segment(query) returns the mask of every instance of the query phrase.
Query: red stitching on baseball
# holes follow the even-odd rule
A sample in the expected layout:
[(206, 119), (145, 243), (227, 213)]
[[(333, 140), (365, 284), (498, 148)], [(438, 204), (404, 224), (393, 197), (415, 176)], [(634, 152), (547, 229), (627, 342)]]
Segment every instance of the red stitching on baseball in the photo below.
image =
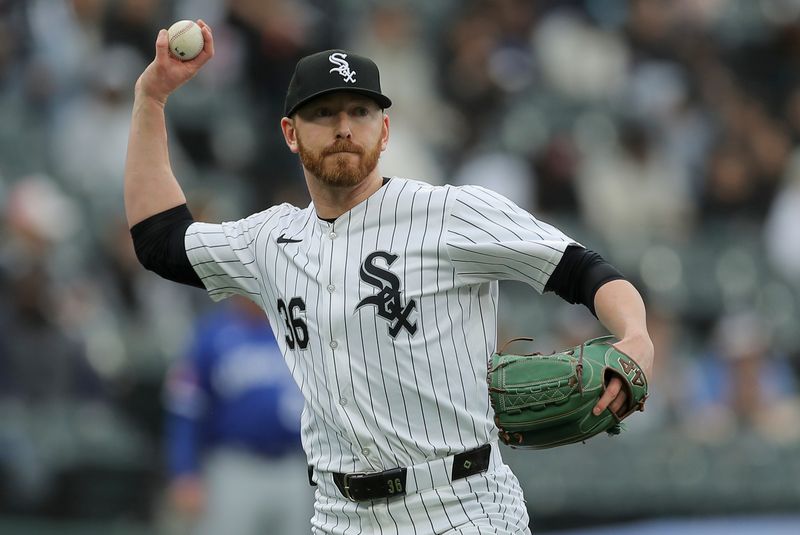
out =
[(172, 37), (169, 42), (171, 44), (173, 40), (180, 36), (191, 29), (193, 27), (194, 23), (190, 21), (191, 22), (188, 22), (186, 26), (174, 35)]

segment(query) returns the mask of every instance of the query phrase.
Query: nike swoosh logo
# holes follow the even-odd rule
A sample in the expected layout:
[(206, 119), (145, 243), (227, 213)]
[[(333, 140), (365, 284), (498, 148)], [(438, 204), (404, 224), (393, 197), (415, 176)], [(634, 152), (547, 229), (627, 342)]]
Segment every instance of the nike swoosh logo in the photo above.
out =
[(277, 239), (277, 243), (281, 244), (282, 243), (297, 243), (302, 242), (302, 239), (293, 239), (287, 238), (286, 239), (285, 234), (281, 234)]

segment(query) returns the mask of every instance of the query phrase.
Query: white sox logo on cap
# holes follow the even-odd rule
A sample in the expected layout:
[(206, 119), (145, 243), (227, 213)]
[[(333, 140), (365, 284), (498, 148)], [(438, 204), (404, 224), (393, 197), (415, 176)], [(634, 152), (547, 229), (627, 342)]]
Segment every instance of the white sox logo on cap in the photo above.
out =
[(284, 106), (284, 113), (288, 117), (310, 100), (332, 92), (347, 91), (372, 98), (383, 110), (391, 106), (391, 100), (381, 92), (379, 71), (377, 65), (369, 58), (340, 49), (330, 49), (303, 57), (298, 62), (288, 88)]
[(343, 78), (345, 82), (355, 83), (356, 81), (355, 77), (356, 71), (351, 71), (349, 64), (345, 59), (347, 54), (337, 52), (329, 55), (329, 61), (338, 67), (329, 70), (329, 72), (338, 72)]

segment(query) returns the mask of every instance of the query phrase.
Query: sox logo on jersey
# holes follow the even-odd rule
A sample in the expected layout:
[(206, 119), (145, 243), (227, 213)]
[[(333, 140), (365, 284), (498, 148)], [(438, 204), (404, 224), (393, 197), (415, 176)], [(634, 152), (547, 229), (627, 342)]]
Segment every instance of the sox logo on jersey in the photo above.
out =
[(357, 304), (356, 310), (366, 305), (376, 305), (378, 316), (392, 323), (389, 328), (389, 334), (395, 339), (402, 328), (406, 329), (411, 336), (417, 332), (417, 323), (409, 323), (409, 316), (416, 306), (416, 302), (412, 299), (404, 306), (401, 299), (399, 278), (390, 271), (380, 268), (374, 263), (377, 258), (385, 259), (388, 268), (398, 259), (397, 255), (378, 250), (368, 255), (360, 268), (360, 279), (380, 290), (378, 294), (366, 297)]
[[(302, 432), (303, 444), (319, 484), (318, 506), (313, 525), (325, 533), (415, 533), (441, 533), (490, 514), (508, 524), (499, 532), (524, 533), (528, 526), (525, 505), (517, 481), (493, 447), (491, 471), (449, 488), (446, 458), (497, 440), (485, 378), (487, 362), (496, 345), (498, 279), (524, 280), (541, 292), (565, 248), (574, 241), (494, 192), (476, 187), (438, 187), (394, 177), (373, 195), (332, 222), (317, 218), (313, 204), (303, 209), (283, 204), (238, 221), (220, 224), (193, 223), (186, 232), (187, 256), (215, 300), (235, 293), (247, 296), (262, 306), (278, 336), (285, 359), (305, 398)], [(420, 466), (408, 472), (407, 495), (381, 510), (345, 500), (333, 483), (331, 472), (370, 472)]]

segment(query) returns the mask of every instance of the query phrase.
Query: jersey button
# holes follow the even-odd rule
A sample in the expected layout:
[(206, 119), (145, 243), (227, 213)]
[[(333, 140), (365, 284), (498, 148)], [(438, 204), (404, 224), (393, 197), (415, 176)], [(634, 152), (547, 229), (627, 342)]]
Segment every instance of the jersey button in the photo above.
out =
[(347, 398), (342, 397), (341, 399), (340, 397), (339, 404), (342, 406), (346, 406), (348, 402)]
[(332, 240), (336, 238), (337, 236), (338, 235), (334, 232), (330, 232), (329, 234), (329, 238)]
[(330, 283), (327, 287), (327, 290), (332, 293), (333, 292), (335, 291), (335, 285), (331, 284)]
[(331, 348), (335, 349), (336, 348), (338, 347), (338, 342), (335, 340), (331, 340), (329, 344)]
[(362, 455), (366, 456), (370, 456), (369, 455), (371, 452), (369, 448), (363, 448), (361, 451)]

